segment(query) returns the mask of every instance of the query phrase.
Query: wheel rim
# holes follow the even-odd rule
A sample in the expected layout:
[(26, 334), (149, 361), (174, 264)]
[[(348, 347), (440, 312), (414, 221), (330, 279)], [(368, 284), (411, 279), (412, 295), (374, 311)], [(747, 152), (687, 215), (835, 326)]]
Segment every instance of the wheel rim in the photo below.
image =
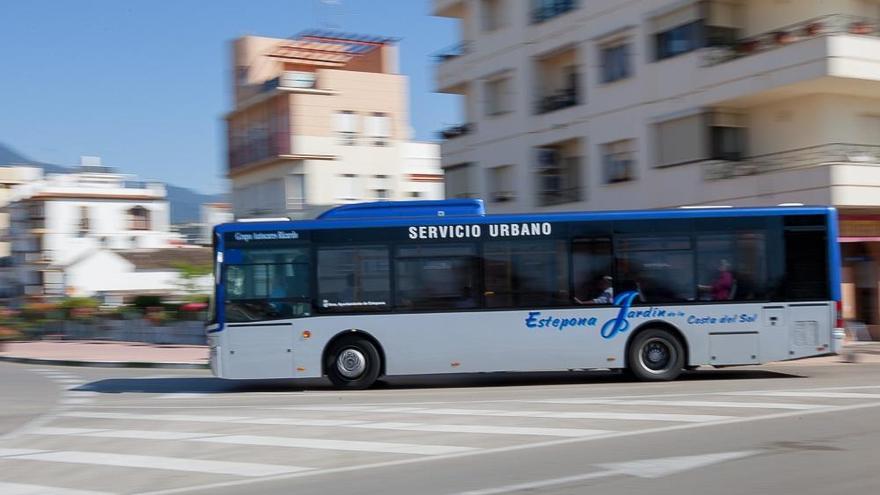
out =
[(642, 345), (639, 355), (640, 363), (647, 372), (655, 374), (660, 374), (669, 371), (677, 360), (677, 351), (668, 341), (658, 338), (651, 338)]
[(342, 351), (338, 356), (336, 362), (337, 369), (342, 376), (351, 379), (356, 378), (363, 374), (367, 366), (367, 359), (363, 353), (356, 349), (350, 348)]

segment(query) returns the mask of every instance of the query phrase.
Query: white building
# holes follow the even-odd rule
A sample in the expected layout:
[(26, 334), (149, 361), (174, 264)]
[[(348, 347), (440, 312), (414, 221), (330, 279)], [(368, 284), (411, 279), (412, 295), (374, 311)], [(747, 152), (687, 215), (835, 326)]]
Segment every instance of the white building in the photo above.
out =
[(872, 324), (880, 338), (880, 103), (880, 3), (876, 0), (651, 0), (630, 3), (614, 0), (433, 0), (434, 14), (460, 20), (460, 44), (437, 55), (436, 78), (437, 91), (461, 95), (463, 124), (447, 130), (442, 152), (447, 197), (483, 197), (490, 212), (655, 208), (688, 205), (772, 205), (791, 202), (836, 205), (841, 213), (846, 317)]
[(213, 227), (220, 224), (233, 221), (234, 217), (231, 204), (227, 203), (206, 203), (201, 206), (201, 214), (200, 229), (199, 244), (210, 245), (212, 242), (211, 236)]
[(173, 237), (169, 230), (169, 209), (164, 185), (159, 183), (139, 183), (100, 165), (100, 159), (84, 157), (83, 163), (74, 173), (41, 175), (11, 189), (5, 209), (10, 217), (9, 235), (13, 268), (20, 295), (32, 296), (92, 293), (64, 279), (66, 267), (100, 250), (153, 250), (169, 247)]
[(235, 40), (232, 46), (234, 73), (234, 108), (226, 117), (228, 132), (228, 175), (232, 183), (232, 203), (236, 217), (275, 216), (309, 217), (333, 205), (370, 200), (439, 199), (443, 197), (442, 178), (437, 144), (411, 142), (408, 108), (408, 78), (398, 73), (397, 47), (395, 39), (328, 32), (306, 32), (292, 39), (283, 39), (247, 36)]

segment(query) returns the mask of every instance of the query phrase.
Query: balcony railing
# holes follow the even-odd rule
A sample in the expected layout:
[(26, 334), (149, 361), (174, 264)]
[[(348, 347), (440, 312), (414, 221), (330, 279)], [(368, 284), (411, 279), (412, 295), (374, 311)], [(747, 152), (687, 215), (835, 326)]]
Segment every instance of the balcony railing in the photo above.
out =
[(536, 113), (540, 114), (554, 111), (578, 105), (579, 101), (578, 95), (578, 91), (572, 88), (568, 88), (542, 97), (536, 102)]
[(253, 137), (241, 143), (231, 146), (229, 152), (229, 168), (232, 169), (266, 159), (290, 153), (290, 149), (289, 136), (285, 133), (281, 132), (277, 132), (270, 135)]
[(533, 24), (541, 23), (573, 10), (577, 8), (577, 0), (568, 0), (542, 1), (538, 0), (540, 5), (533, 10), (531, 18)]
[(470, 52), (473, 44), (469, 41), (462, 41), (437, 52), (433, 56), (435, 62), (442, 63), (464, 55)]
[(539, 206), (551, 206), (581, 201), (583, 188), (579, 187), (572, 187), (568, 188), (564, 188), (541, 191), (538, 196), (538, 202)]
[(738, 161), (709, 160), (703, 163), (703, 176), (705, 180), (716, 180), (742, 176), (753, 175), (784, 170), (807, 168), (829, 163), (850, 163), (869, 164), (880, 167), (880, 145), (872, 145), (845, 143), (831, 143), (826, 144), (749, 157)]
[(475, 124), (467, 123), (462, 124), (448, 127), (438, 132), (439, 137), (443, 139), (451, 139), (469, 134), (474, 131)]
[(785, 46), (796, 42), (831, 34), (849, 34), (880, 37), (880, 19), (876, 19), (839, 14), (834, 14), (806, 20), (802, 22), (783, 27), (773, 31), (746, 38), (741, 39), (729, 45), (709, 47), (705, 52), (703, 60), (703, 66), (712, 66), (758, 53), (764, 52)]

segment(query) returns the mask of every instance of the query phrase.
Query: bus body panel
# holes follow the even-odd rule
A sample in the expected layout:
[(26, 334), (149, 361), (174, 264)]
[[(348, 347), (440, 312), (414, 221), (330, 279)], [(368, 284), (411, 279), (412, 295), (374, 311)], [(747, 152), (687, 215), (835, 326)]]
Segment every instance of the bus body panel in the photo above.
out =
[[(357, 330), (373, 336), (383, 349), (387, 376), (469, 372), (540, 371), (578, 369), (621, 368), (626, 365), (625, 351), (629, 336), (639, 329), (654, 322), (665, 322), (680, 330), (686, 341), (689, 365), (741, 365), (793, 359), (830, 352), (834, 314), (832, 302), (780, 304), (731, 304), (712, 306), (690, 305), (623, 308), (618, 307), (445, 313), (324, 316), (286, 320), (272, 327), (230, 328), (211, 335), (211, 346), (220, 349), (220, 365), (213, 373), (223, 378), (304, 378), (321, 376), (323, 353), (329, 341), (342, 332)], [(624, 318), (618, 321), (622, 308), (627, 310)]]

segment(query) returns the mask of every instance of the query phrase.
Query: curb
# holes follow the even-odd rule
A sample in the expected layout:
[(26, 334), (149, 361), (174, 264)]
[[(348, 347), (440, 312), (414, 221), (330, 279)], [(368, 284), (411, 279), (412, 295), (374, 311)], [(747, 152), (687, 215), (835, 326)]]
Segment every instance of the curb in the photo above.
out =
[(209, 369), (209, 364), (193, 363), (157, 362), (121, 361), (84, 361), (60, 359), (27, 358), (23, 357), (4, 356), (0, 356), (0, 361), (27, 364), (82, 367), (113, 368), (155, 368), (178, 369)]

